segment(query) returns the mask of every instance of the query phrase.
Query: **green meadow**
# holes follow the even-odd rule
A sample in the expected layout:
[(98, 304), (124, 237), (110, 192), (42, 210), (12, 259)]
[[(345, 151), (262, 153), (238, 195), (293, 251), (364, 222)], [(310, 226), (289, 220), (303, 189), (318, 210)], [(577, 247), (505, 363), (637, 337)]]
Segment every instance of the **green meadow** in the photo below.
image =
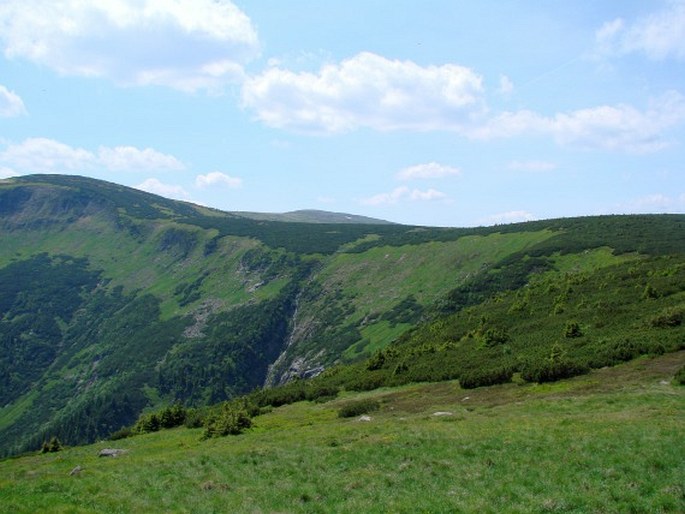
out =
[[(0, 461), (0, 503), (4, 512), (108, 513), (339, 512), (512, 512), (643, 513), (685, 512), (685, 388), (672, 379), (685, 364), (685, 351), (653, 357), (641, 357), (630, 362), (549, 384), (512, 383), (463, 391), (456, 381), (385, 388), (363, 393), (344, 392), (326, 403), (300, 402), (272, 409), (254, 418), (252, 427), (240, 435), (202, 440), (202, 429), (179, 428), (45, 454), (28, 455)], [(339, 410), (361, 400), (374, 400), (381, 408), (368, 414), (369, 420), (338, 417)], [(97, 456), (100, 449), (108, 447), (127, 450), (116, 458)]]

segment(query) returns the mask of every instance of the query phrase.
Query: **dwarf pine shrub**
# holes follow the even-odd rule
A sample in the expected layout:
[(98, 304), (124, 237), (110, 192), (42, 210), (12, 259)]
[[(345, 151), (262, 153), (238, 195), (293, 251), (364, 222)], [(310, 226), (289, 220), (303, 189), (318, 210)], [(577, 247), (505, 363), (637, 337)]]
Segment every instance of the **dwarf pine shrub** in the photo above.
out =
[(353, 417), (379, 410), (380, 404), (377, 400), (369, 399), (365, 399), (349, 403), (340, 408), (338, 412), (338, 417), (345, 418)]

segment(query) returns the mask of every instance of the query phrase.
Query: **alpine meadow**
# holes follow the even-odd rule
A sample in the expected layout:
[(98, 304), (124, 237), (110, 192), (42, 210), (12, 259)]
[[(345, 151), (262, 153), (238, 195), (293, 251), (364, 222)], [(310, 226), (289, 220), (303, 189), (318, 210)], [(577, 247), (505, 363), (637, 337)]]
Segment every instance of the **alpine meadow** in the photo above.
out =
[[(599, 216), (466, 229), (427, 228), (384, 223), (327, 214), (323, 223), (282, 221), (203, 208), (96, 180), (72, 176), (36, 175), (1, 182), (0, 333), (2, 337), (0, 434), (3, 455), (25, 455), (1, 462), (0, 498), (16, 512), (55, 511), (111, 512), (120, 501), (122, 511), (220, 511), (223, 500), (234, 510), (281, 511), (349, 511), (365, 508), (403, 512), (465, 510), (583, 511), (596, 510), (678, 511), (684, 506), (682, 437), (685, 391), (685, 215)], [(104, 444), (126, 450), (112, 464), (93, 457)], [(118, 486), (88, 493), (102, 479)], [(429, 487), (434, 493), (418, 501), (413, 491)], [(149, 484), (142, 494), (133, 483)]]

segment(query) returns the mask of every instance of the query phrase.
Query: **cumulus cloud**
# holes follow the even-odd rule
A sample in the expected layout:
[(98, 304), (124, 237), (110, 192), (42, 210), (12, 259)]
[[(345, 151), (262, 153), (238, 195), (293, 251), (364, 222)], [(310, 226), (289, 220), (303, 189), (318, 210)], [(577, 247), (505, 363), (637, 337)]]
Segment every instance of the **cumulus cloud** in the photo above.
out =
[(114, 171), (130, 171), (149, 170), (153, 169), (160, 170), (181, 170), (186, 167), (175, 157), (171, 155), (162, 153), (150, 148), (146, 148), (142, 150), (131, 146), (121, 146), (113, 148), (100, 147), (98, 151), (97, 159), (100, 164), (109, 170)]
[(0, 37), (6, 58), (23, 58), (48, 67), (64, 75), (70, 75), (108, 78), (121, 85), (162, 85), (186, 91), (217, 88), (228, 82), (242, 80), (244, 64), (259, 54), (259, 44), (257, 34), (249, 18), (229, 0), (34, 0), (5, 0), (0, 5)]
[(9, 144), (0, 154), (0, 166), (5, 165), (17, 169), (24, 173), (51, 173), (80, 172), (99, 169), (115, 171), (179, 170), (185, 168), (182, 162), (170, 155), (161, 153), (150, 148), (141, 150), (137, 148), (128, 146), (110, 148), (102, 146), (95, 152), (80, 148), (75, 148), (61, 142), (46, 138), (29, 138), (18, 144)]
[(166, 184), (155, 178), (150, 178), (139, 184), (133, 187), (143, 191), (173, 199), (182, 200), (190, 200), (190, 195), (182, 186)]
[[(363, 52), (340, 63), (323, 66), (318, 73), (294, 72), (275, 66), (244, 82), (242, 92), (243, 105), (254, 112), (258, 120), (271, 127), (310, 133), (341, 133), (363, 128), (382, 131), (399, 130), (426, 131), (438, 130), (449, 131), (471, 139), (508, 138), (525, 135), (549, 135), (560, 144), (592, 149), (644, 153), (660, 150), (669, 144), (663, 132), (685, 120), (685, 99), (679, 92), (672, 91), (652, 100), (644, 111), (627, 104), (603, 105), (548, 115), (529, 110), (490, 114), (486, 104), (482, 78), (471, 69), (453, 64), (422, 67), (410, 61), (391, 60), (369, 52)], [(511, 82), (504, 76), (500, 86), (500, 93), (511, 89)]]
[(461, 171), (457, 168), (437, 163), (438, 162), (429, 162), (408, 167), (403, 169), (396, 175), (399, 180), (406, 180), (440, 178), (460, 175)]
[(662, 133), (685, 120), (685, 97), (676, 91), (670, 91), (660, 97), (651, 100), (647, 108), (643, 111), (626, 104), (600, 106), (547, 116), (530, 111), (505, 112), (492, 118), (488, 122), (471, 133), (471, 137), (485, 139), (512, 137), (520, 135), (539, 134), (551, 135), (559, 144), (577, 146), (590, 149), (599, 149), (637, 153), (647, 153), (662, 149), (669, 144)]
[(365, 205), (375, 206), (382, 205), (393, 205), (405, 200), (416, 201), (428, 201), (444, 199), (448, 196), (440, 191), (431, 188), (427, 190), (423, 191), (416, 189), (411, 189), (405, 186), (401, 186), (388, 193), (381, 193), (364, 199), (360, 202)]
[(294, 72), (275, 66), (245, 81), (242, 92), (243, 105), (255, 112), (257, 119), (271, 127), (318, 133), (339, 133), (361, 128), (369, 128), (381, 131), (403, 129), (423, 131), (440, 129), (457, 130), (471, 125), (474, 119), (484, 113), (482, 78), (468, 68), (452, 64), (424, 67), (410, 61), (391, 60), (369, 52), (362, 52), (340, 63), (323, 66), (318, 73)]
[(72, 172), (91, 169), (96, 165), (97, 161), (95, 154), (82, 148), (75, 148), (60, 142), (45, 138), (29, 138), (18, 144), (10, 144), (0, 154), (0, 163), (6, 164), (26, 173), (59, 171), (66, 172)]
[(242, 186), (242, 179), (240, 178), (230, 176), (220, 172), (212, 172), (205, 175), (199, 175), (196, 177), (195, 184), (197, 188), (205, 188), (215, 186), (221, 186), (231, 188), (238, 188)]
[(14, 117), (26, 114), (26, 110), (22, 99), (14, 92), (9, 90), (4, 86), (0, 84), (0, 117)]
[(633, 53), (643, 54), (652, 60), (661, 60), (672, 58), (680, 60), (685, 59), (685, 1), (680, 0), (669, 2), (666, 8), (631, 22), (627, 22), (621, 18), (607, 22), (595, 33), (597, 46), (596, 54), (601, 57), (607, 57), (620, 56)]

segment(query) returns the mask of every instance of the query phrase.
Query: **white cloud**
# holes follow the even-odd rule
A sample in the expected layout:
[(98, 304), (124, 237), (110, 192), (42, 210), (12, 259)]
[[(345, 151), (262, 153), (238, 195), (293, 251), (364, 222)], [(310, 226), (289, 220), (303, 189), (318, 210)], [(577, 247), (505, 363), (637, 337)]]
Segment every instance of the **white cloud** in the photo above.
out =
[(92, 169), (97, 164), (97, 159), (93, 153), (81, 148), (75, 148), (54, 140), (43, 138), (29, 138), (18, 144), (10, 144), (4, 151), (0, 152), (0, 163), (11, 166), (25, 173), (56, 172), (72, 172)]
[[(524, 135), (545, 135), (553, 137), (559, 144), (585, 148), (638, 153), (657, 151), (669, 145), (663, 132), (685, 120), (685, 98), (674, 90), (652, 100), (644, 111), (627, 104), (604, 105), (548, 115), (526, 110), (488, 115), (481, 77), (468, 68), (452, 64), (422, 67), (410, 61), (390, 60), (370, 52), (363, 52), (338, 64), (325, 65), (318, 73), (297, 73), (274, 66), (243, 84), (242, 98), (244, 106), (253, 110), (258, 120), (272, 127), (312, 133), (340, 133), (362, 128), (377, 130), (450, 131), (472, 139), (508, 138)], [(508, 89), (510, 81), (504, 76), (500, 86)]]
[(434, 189), (430, 189), (423, 191), (416, 189), (411, 189), (405, 186), (401, 186), (388, 193), (381, 193), (365, 199), (361, 200), (362, 204), (371, 206), (386, 205), (393, 205), (405, 200), (416, 201), (430, 201), (444, 199), (448, 196), (444, 193)]
[(176, 185), (165, 184), (155, 178), (150, 178), (140, 184), (133, 186), (137, 189), (173, 199), (184, 200), (190, 200), (190, 195), (183, 187)]
[(26, 114), (26, 110), (23, 101), (17, 94), (12, 91), (10, 91), (4, 86), (0, 84), (0, 117), (14, 117)]
[(667, 7), (662, 10), (628, 23), (620, 18), (605, 23), (596, 33), (597, 55), (606, 57), (619, 56), (634, 53), (644, 54), (649, 58), (655, 60), (663, 60), (668, 58), (685, 59), (685, 2), (681, 0), (669, 2)]
[(675, 196), (659, 193), (654, 193), (636, 199), (628, 203), (621, 206), (619, 210), (626, 212), (640, 212), (644, 213), (663, 212), (682, 212), (685, 208), (685, 193)]
[(514, 85), (512, 81), (505, 75), (501, 75), (500, 78), (499, 93), (505, 96), (511, 95), (514, 89)]
[(258, 55), (260, 49), (257, 34), (248, 17), (229, 0), (4, 0), (0, 5), (0, 36), (6, 58), (24, 58), (50, 68), (62, 74), (108, 78), (121, 85), (163, 85), (186, 91), (220, 88), (224, 83), (243, 78), (242, 65)]
[(415, 189), (410, 192), (409, 198), (414, 201), (429, 201), (443, 199), (447, 197), (447, 195), (440, 191), (430, 188), (430, 189), (423, 191)]
[(168, 154), (164, 154), (150, 148), (146, 148), (142, 150), (131, 146), (121, 146), (113, 148), (101, 147), (98, 150), (98, 160), (99, 164), (112, 171), (128, 171), (149, 170), (153, 169), (160, 170), (181, 170), (185, 168), (182, 162), (173, 156)]
[(10, 166), (24, 173), (58, 173), (79, 172), (100, 169), (111, 171), (179, 170), (185, 168), (182, 162), (170, 155), (161, 153), (150, 148), (141, 150), (134, 147), (126, 146), (111, 148), (102, 146), (98, 149), (97, 153), (81, 148), (75, 148), (55, 140), (44, 138), (29, 138), (18, 144), (8, 144), (4, 150), (0, 152), (0, 165)]
[(276, 67), (271, 67), (259, 75), (245, 81), (242, 93), (243, 105), (255, 111), (257, 119), (269, 126), (306, 132), (341, 133), (364, 127), (379, 130), (459, 130), (469, 126), (484, 112), (482, 78), (468, 68), (452, 64), (422, 67), (410, 61), (391, 60), (369, 52), (362, 52), (340, 63), (323, 66), (318, 73), (297, 73)]
[(10, 168), (0, 166), (0, 179), (6, 179), (12, 177), (18, 176), (19, 174), (12, 169)]
[(403, 169), (397, 174), (397, 179), (402, 180), (427, 179), (432, 178), (441, 178), (449, 176), (456, 176), (461, 174), (461, 171), (457, 168), (437, 163), (438, 162), (429, 162), (408, 167)]
[(511, 170), (518, 171), (524, 171), (541, 172), (554, 170), (558, 167), (556, 163), (546, 161), (536, 160), (530, 160), (528, 161), (513, 161), (508, 164), (507, 168)]
[(232, 188), (238, 188), (242, 186), (242, 179), (224, 174), (220, 172), (212, 172), (205, 175), (199, 175), (196, 177), (195, 184), (197, 188), (205, 188), (213, 186), (222, 186)]
[(505, 224), (529, 221), (536, 220), (535, 216), (529, 212), (524, 210), (515, 210), (491, 215), (479, 221), (477, 224), (482, 225), (488, 225)]
[(602, 106), (577, 110), (548, 117), (530, 111), (506, 112), (494, 117), (486, 124), (470, 133), (471, 137), (485, 139), (533, 134), (551, 135), (559, 144), (577, 146), (584, 148), (639, 153), (647, 153), (662, 149), (670, 144), (663, 137), (664, 131), (682, 122), (685, 118), (685, 97), (678, 92), (670, 91), (660, 97), (650, 100), (647, 110), (641, 111), (630, 105)]

